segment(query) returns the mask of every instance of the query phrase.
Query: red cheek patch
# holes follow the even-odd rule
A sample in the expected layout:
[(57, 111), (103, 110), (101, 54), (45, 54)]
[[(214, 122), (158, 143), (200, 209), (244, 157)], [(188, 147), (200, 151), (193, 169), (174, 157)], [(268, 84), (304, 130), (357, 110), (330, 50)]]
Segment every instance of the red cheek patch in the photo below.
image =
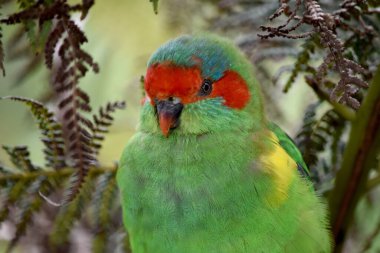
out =
[(224, 98), (226, 105), (232, 108), (239, 109), (243, 109), (249, 101), (250, 97), (250, 93), (246, 83), (241, 76), (237, 73), (230, 70), (224, 71), (224, 76), (217, 81), (213, 85), (213, 90), (209, 97), (220, 97)]
[(243, 78), (236, 72), (229, 70), (225, 71), (223, 77), (213, 83), (213, 89), (210, 95), (206, 96), (199, 96), (198, 94), (203, 80), (200, 69), (197, 67), (189, 67), (185, 68), (177, 67), (173, 65), (163, 63), (165, 64), (154, 65), (148, 68), (145, 80), (145, 89), (150, 98), (152, 99), (151, 103), (154, 104), (153, 98), (162, 99), (166, 99), (170, 97), (176, 97), (180, 98), (183, 104), (192, 103), (207, 98), (222, 97), (225, 101), (225, 105), (237, 109), (244, 109), (250, 98), (250, 92)]

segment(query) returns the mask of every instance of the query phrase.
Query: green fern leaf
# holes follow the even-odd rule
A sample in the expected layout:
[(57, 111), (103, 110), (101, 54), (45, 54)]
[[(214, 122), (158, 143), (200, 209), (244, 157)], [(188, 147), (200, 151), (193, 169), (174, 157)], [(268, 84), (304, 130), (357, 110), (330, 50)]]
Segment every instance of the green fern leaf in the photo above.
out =
[(295, 81), (297, 77), (301, 72), (305, 72), (305, 66), (308, 66), (311, 56), (315, 49), (315, 45), (312, 37), (303, 44), (303, 49), (298, 53), (294, 67), (292, 70), (291, 74), (286, 83), (283, 89), (283, 92), (288, 92), (288, 91), (291, 87)]
[(46, 181), (46, 177), (41, 176), (37, 180), (33, 182), (27, 190), (28, 195), (22, 200), (19, 206), (19, 209), (16, 215), (16, 229), (15, 234), (8, 246), (6, 252), (10, 252), (16, 245), (20, 239), (25, 233), (26, 229), (32, 224), (33, 220), (33, 215), (39, 211), (43, 203), (43, 199), (37, 194), (41, 188), (42, 184)]
[(58, 169), (62, 168), (66, 166), (65, 159), (65, 147), (63, 138), (62, 129), (61, 125), (54, 119), (53, 113), (48, 110), (45, 106), (37, 101), (27, 98), (11, 96), (0, 98), (1, 99), (9, 99), (21, 102), (27, 105), (36, 119), (43, 136), (42, 140), (45, 145), (44, 153), (45, 153), (46, 166), (53, 168)]
[(94, 194), (93, 208), (94, 212), (93, 219), (95, 223), (94, 226), (94, 237), (92, 247), (92, 251), (95, 253), (107, 252), (106, 247), (108, 240), (110, 236), (111, 226), (111, 220), (113, 213), (112, 207), (114, 206), (117, 189), (115, 177), (115, 173), (109, 172), (100, 176), (96, 184), (97, 185), (96, 190)]
[(153, 9), (156, 15), (157, 13), (158, 15), (158, 1), (160, 0), (149, 0), (152, 4), (153, 5)]
[(26, 190), (28, 188), (29, 182), (30, 181), (25, 178), (23, 178), (14, 183), (14, 185), (11, 185), (9, 191), (7, 191), (7, 195), (6, 195), (3, 203), (4, 203), (3, 207), (0, 211), (0, 223), (1, 223), (6, 219), (8, 218), (9, 213), (9, 209), (15, 202), (20, 200), (21, 197), (23, 197)]
[[(321, 117), (317, 118), (316, 111), (321, 104), (322, 103), (318, 102), (309, 106), (305, 114), (302, 127), (295, 140), (306, 162), (310, 168), (311, 173), (311, 177), (315, 184), (317, 189), (320, 189), (320, 183), (330, 183), (328, 179), (332, 177), (335, 172), (334, 167), (336, 169), (339, 153), (341, 153), (338, 146), (342, 135), (346, 121), (333, 109), (326, 111)], [(330, 159), (330, 164), (326, 164), (326, 162), (322, 155), (328, 143), (334, 148), (333, 153)], [(322, 167), (326, 167), (330, 168), (326, 170), (321, 170), (317, 169), (317, 166)]]
[(7, 153), (10, 157), (11, 161), (15, 167), (21, 170), (26, 171), (32, 171), (36, 170), (35, 166), (31, 163), (29, 155), (31, 155), (30, 154), (26, 146), (19, 146), (12, 148), (7, 146), (3, 146), (3, 148)]
[(95, 179), (89, 175), (84, 183), (83, 183), (81, 191), (76, 194), (75, 198), (69, 203), (64, 205), (60, 208), (59, 213), (54, 222), (54, 225), (49, 239), (51, 243), (55, 246), (59, 246), (65, 244), (68, 240), (71, 231), (76, 221), (81, 218), (84, 213), (84, 208), (88, 202), (90, 193), (94, 184), (91, 182)]

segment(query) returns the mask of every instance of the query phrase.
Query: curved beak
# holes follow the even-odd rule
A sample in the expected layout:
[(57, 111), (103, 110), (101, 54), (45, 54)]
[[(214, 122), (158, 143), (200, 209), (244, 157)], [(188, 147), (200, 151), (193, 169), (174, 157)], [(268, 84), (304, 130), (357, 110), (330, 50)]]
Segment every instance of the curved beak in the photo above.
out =
[(158, 118), (159, 125), (164, 136), (167, 137), (169, 136), (170, 130), (174, 129), (178, 127), (180, 122), (180, 116), (183, 108), (183, 104), (178, 101), (180, 100), (176, 99), (170, 99), (166, 100), (157, 100), (155, 101)]

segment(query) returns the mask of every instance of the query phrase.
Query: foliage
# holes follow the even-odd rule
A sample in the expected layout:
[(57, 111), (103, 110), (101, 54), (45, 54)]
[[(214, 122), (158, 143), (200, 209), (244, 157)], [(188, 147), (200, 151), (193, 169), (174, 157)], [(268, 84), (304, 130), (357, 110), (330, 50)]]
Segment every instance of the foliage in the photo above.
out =
[(154, 11), (156, 14), (158, 14), (158, 1), (160, 0), (148, 0), (152, 3)]
[[(247, 2), (243, 1), (223, 1), (223, 11), (227, 11), (231, 17), (228, 21), (234, 25), (232, 26), (222, 19), (217, 19), (216, 26), (224, 30), (230, 31), (239, 25), (251, 30), (258, 29), (266, 33), (258, 35), (262, 40), (258, 41), (255, 34), (248, 33), (239, 40), (239, 44), (246, 52), (254, 57), (255, 62), (260, 62), (265, 59), (293, 55), (291, 48), (297, 45), (294, 40), (305, 38), (306, 40), (302, 49), (296, 56), (296, 64), (290, 68), (282, 68), (277, 76), (276, 81), (280, 75), (290, 70), (291, 74), (283, 90), (288, 91), (297, 76), (302, 73), (307, 73), (306, 80), (309, 85), (314, 86), (318, 89), (318, 94), (325, 96), (326, 100), (339, 102), (357, 110), (360, 104), (360, 97), (357, 93), (363, 92), (363, 88), (367, 87), (379, 62), (379, 53), (376, 49), (380, 44), (378, 37), (379, 30), (378, 21), (378, 10), (375, 5), (367, 2), (354, 0), (338, 2), (326, 1), (322, 3), (312, 0), (299, 0), (293, 1), (283, 0), (277, 9), (273, 7), (273, 1), (262, 5), (260, 1)], [(251, 13), (257, 9), (261, 11), (262, 15), (268, 14), (270, 22), (274, 22), (278, 19), (284, 18), (278, 25), (273, 26), (257, 24), (263, 19), (258, 18), (242, 19), (247, 16), (245, 12), (235, 12), (237, 2), (246, 10)], [(324, 59), (322, 63), (313, 61), (314, 56), (320, 56)], [(289, 42), (283, 43), (284, 38), (293, 40)], [(367, 45), (364, 51), (358, 45)], [(259, 47), (264, 50), (257, 49), (253, 51), (253, 47)], [(343, 36), (337, 37), (337, 33), (343, 33)], [(324, 12), (325, 8), (332, 12)], [(336, 83), (337, 74), (339, 78)], [(269, 39), (273, 41), (264, 41)]]
[[(332, 185), (332, 181), (335, 176), (336, 172), (341, 161), (341, 150), (344, 142), (341, 139), (347, 122), (334, 110), (330, 109), (323, 113), (318, 119), (317, 114), (317, 110), (321, 105), (320, 101), (309, 105), (305, 113), (301, 129), (295, 138), (298, 147), (303, 155), (305, 162), (309, 167), (311, 171), (311, 177), (317, 190), (323, 193), (331, 189)], [(331, 152), (328, 157), (322, 154), (327, 148)], [(321, 168), (320, 170), (316, 168)]]
[[(118, 247), (121, 252), (129, 252), (128, 239), (121, 225), (120, 207), (116, 200), (115, 168), (105, 168), (100, 166), (97, 157), (106, 133), (113, 122), (112, 114), (117, 110), (126, 107), (124, 102), (107, 103), (105, 107), (100, 107), (98, 113), (93, 115), (93, 121), (86, 115), (92, 111), (89, 95), (79, 87), (79, 81), (90, 69), (97, 73), (99, 69), (92, 56), (82, 49), (82, 45), (87, 41), (85, 34), (71, 18), (73, 12), (81, 11), (81, 19), (85, 18), (94, 1), (90, 0), (83, 0), (81, 4), (71, 5), (64, 0), (48, 1), (19, 1), (20, 11), (0, 20), (2, 25), (22, 24), (31, 44), (37, 54), (44, 52), (45, 64), (47, 68), (52, 70), (53, 81), (51, 86), (53, 91), (53, 99), (57, 105), (51, 110), (40, 102), (27, 98), (12, 96), (4, 97), (0, 99), (9, 99), (23, 103), (29, 107), (36, 120), (41, 131), (46, 164), (43, 168), (33, 164), (29, 157), (28, 147), (3, 147), (8, 154), (13, 164), (13, 168), (1, 167), (0, 181), (1, 185), (1, 198), (0, 221), (11, 220), (15, 225), (15, 234), (8, 247), (10, 252), (32, 224), (37, 214), (48, 212), (51, 205), (62, 206), (59, 209), (55, 208), (53, 212), (58, 212), (56, 217), (52, 222), (52, 231), (44, 235), (47, 239), (43, 248), (47, 252), (66, 252), (73, 246), (67, 244), (78, 220), (84, 221), (90, 217), (87, 210), (92, 210), (96, 222), (88, 226), (94, 237), (94, 251), (103, 252), (101, 248), (113, 251)], [(49, 199), (49, 195), (63, 199), (57, 203)], [(60, 191), (67, 180), (68, 181), (64, 194)], [(3, 70), (3, 52), (1, 47), (1, 66)], [(93, 194), (89, 194), (91, 188), (97, 189)], [(110, 242), (118, 238), (118, 244)]]

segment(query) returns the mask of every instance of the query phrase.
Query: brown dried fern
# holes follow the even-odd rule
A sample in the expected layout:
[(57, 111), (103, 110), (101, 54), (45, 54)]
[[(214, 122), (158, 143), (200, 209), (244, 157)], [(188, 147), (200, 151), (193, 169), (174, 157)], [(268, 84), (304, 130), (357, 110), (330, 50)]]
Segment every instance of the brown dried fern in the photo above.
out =
[[(342, 18), (355, 15), (354, 11), (355, 7), (353, 3), (361, 2), (364, 11), (366, 6), (362, 1), (348, 0), (343, 3), (341, 9), (332, 14), (324, 12), (316, 0), (296, 0), (293, 10), (288, 1), (280, 1), (280, 6), (269, 19), (272, 21), (282, 15), (288, 16), (286, 20), (283, 24), (274, 27), (268, 26), (260, 26), (261, 30), (267, 32), (267, 34), (260, 34), (259, 37), (266, 39), (276, 37), (283, 37), (293, 39), (305, 38), (318, 33), (321, 45), (329, 50), (323, 62), (315, 72), (315, 77), (319, 83), (325, 83), (324, 78), (327, 74), (327, 70), (331, 69), (337, 72), (340, 78), (338, 83), (334, 86), (330, 93), (330, 100), (345, 104), (355, 109), (359, 109), (360, 103), (355, 96), (360, 89), (367, 88), (368, 84), (363, 78), (359, 78), (358, 75), (364, 76), (368, 73), (362, 66), (346, 57), (343, 43), (336, 37), (336, 28), (347, 28), (347, 25), (343, 26)], [(311, 26), (312, 30), (298, 34), (292, 33), (304, 25)], [(299, 15), (302, 3), (303, 5), (304, 13)], [(363, 24), (364, 29), (371, 30), (368, 25)], [(364, 22), (362, 18), (357, 15), (357, 18)], [(288, 82), (286, 91), (290, 86)], [(329, 64), (333, 64), (332, 68)]]
[(92, 146), (95, 153), (97, 155), (101, 147), (101, 143), (104, 139), (104, 134), (108, 132), (108, 128), (112, 125), (114, 119), (111, 115), (118, 109), (124, 109), (125, 107), (125, 102), (123, 101), (115, 101), (117, 102), (110, 103), (110, 102), (104, 107), (100, 107), (98, 115), (93, 114), (93, 126), (91, 130), (92, 130), (92, 139), (91, 146)]
[[(54, 88), (60, 100), (58, 106), (59, 109), (62, 113), (62, 120), (68, 153), (71, 158), (73, 167), (78, 168), (78, 172), (73, 177), (70, 186), (66, 192), (63, 202), (66, 203), (72, 200), (78, 193), (81, 185), (84, 181), (90, 166), (94, 165), (96, 159), (94, 154), (91, 149), (91, 137), (90, 130), (93, 126), (90, 120), (88, 120), (81, 112), (90, 112), (91, 108), (89, 104), (89, 96), (82, 90), (78, 86), (79, 79), (85, 76), (89, 66), (94, 72), (98, 72), (98, 65), (95, 63), (90, 55), (80, 48), (87, 40), (87, 38), (77, 25), (66, 15), (58, 16), (55, 26), (49, 36), (45, 49), (45, 54), (46, 64), (49, 68), (53, 68), (53, 59), (55, 50), (57, 47), (58, 55), (58, 60), (55, 67)], [(62, 44), (57, 45), (62, 39)], [(87, 5), (92, 3), (86, 1)], [(81, 14), (85, 15), (86, 11)]]

